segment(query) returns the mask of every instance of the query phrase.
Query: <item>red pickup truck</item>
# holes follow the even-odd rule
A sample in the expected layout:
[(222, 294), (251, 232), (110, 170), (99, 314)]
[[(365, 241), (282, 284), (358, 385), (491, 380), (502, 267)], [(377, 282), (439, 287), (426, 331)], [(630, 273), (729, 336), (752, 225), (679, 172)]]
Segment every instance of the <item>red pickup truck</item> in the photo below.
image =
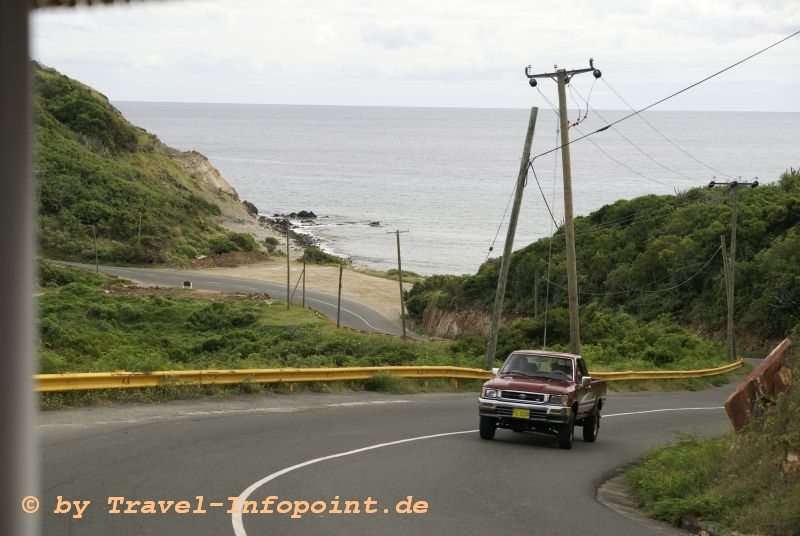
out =
[(606, 386), (604, 380), (594, 380), (590, 377), (584, 360), (578, 355), (554, 352), (529, 350), (517, 350), (510, 354), (501, 368), (493, 370), (493, 378), (484, 384), (478, 401), (480, 437), (487, 440), (493, 439), (497, 428), (511, 429), (516, 432), (532, 431), (553, 434), (558, 438), (558, 446), (563, 449), (571, 449), (575, 425), (582, 426), (584, 442), (595, 442), (599, 430), (600, 416), (606, 400)]

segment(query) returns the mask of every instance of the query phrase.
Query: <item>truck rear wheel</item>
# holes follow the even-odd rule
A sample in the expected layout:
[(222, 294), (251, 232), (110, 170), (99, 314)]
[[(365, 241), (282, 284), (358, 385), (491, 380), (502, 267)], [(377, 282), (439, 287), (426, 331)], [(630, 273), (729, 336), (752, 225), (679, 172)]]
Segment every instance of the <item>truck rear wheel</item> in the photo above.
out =
[(584, 442), (595, 442), (599, 431), (600, 419), (600, 412), (598, 408), (593, 415), (585, 418), (583, 422), (583, 436)]
[(487, 440), (493, 440), (496, 430), (496, 424), (495, 420), (484, 416), (480, 416), (479, 423), (479, 434), (482, 439)]

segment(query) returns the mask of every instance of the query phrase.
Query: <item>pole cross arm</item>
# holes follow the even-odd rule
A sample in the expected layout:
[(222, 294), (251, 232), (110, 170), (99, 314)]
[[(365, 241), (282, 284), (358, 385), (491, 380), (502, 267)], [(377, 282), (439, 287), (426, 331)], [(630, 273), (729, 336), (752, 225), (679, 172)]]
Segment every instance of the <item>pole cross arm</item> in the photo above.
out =
[(724, 182), (713, 180), (708, 184), (708, 188), (713, 188), (716, 186), (728, 186), (732, 188), (736, 188), (742, 186), (750, 186), (751, 188), (755, 188), (759, 185), (758, 178), (759, 177), (755, 177), (755, 181), (751, 182), (738, 181)]
[(565, 76), (565, 82), (569, 83), (570, 78), (575, 75), (588, 72), (592, 72), (595, 78), (599, 78), (603, 75), (600, 70), (595, 68), (593, 64), (593, 58), (589, 58), (589, 63), (590, 67), (588, 68), (568, 70), (561, 69), (556, 71), (557, 72), (535, 74), (531, 73), (531, 67), (530, 65), (525, 68), (525, 75), (529, 80), (529, 84), (534, 88), (537, 84), (536, 78), (548, 78), (555, 79), (559, 72), (563, 72)]

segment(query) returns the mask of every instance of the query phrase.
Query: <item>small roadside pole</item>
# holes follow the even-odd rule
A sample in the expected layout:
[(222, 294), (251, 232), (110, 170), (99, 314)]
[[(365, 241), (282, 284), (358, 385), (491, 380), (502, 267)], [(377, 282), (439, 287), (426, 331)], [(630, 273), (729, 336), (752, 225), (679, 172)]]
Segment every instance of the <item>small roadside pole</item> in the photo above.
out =
[(501, 319), (506, 284), (513, 246), (513, 242), (520, 210), (528, 170), (530, 154), (538, 111), (537, 107), (531, 108), (528, 127), (516, 185), (514, 200), (507, 233), (498, 281), (491, 321), (491, 326), (485, 368), (490, 371), (494, 365), (500, 320)]
[(340, 319), (341, 303), (342, 285), (342, 281), (343, 267), (341, 264), (339, 267), (338, 294), (337, 303), (337, 322), (336, 324), (338, 329), (340, 326)]
[(409, 232), (408, 230), (404, 231), (396, 230), (395, 232), (396, 236), (398, 269), (398, 275), (400, 295), (401, 322), (402, 324), (402, 338), (406, 339), (406, 332), (405, 311), (404, 304), (403, 285), (401, 261), (400, 238), (400, 232), (405, 233)]
[(96, 267), (96, 272), (99, 273), (99, 262), (97, 246), (97, 242), (96, 229), (95, 225), (92, 225), (93, 237), (94, 248)]
[(286, 224), (286, 246), (287, 268), (286, 301), (287, 311), (290, 307), (290, 245), (290, 223), (287, 217)]
[(306, 256), (304, 252), (303, 258), (303, 262), (302, 283), (302, 306), (304, 309), (306, 305), (305, 301), (306, 285)]

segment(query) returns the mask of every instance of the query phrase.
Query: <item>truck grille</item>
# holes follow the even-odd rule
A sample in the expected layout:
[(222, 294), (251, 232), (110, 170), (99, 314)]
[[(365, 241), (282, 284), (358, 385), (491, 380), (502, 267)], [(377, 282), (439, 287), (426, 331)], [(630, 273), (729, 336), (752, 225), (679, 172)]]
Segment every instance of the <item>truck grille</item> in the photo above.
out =
[(545, 403), (546, 395), (537, 393), (533, 393), (512, 391), (501, 391), (501, 398), (526, 403), (524, 402), (533, 403)]

